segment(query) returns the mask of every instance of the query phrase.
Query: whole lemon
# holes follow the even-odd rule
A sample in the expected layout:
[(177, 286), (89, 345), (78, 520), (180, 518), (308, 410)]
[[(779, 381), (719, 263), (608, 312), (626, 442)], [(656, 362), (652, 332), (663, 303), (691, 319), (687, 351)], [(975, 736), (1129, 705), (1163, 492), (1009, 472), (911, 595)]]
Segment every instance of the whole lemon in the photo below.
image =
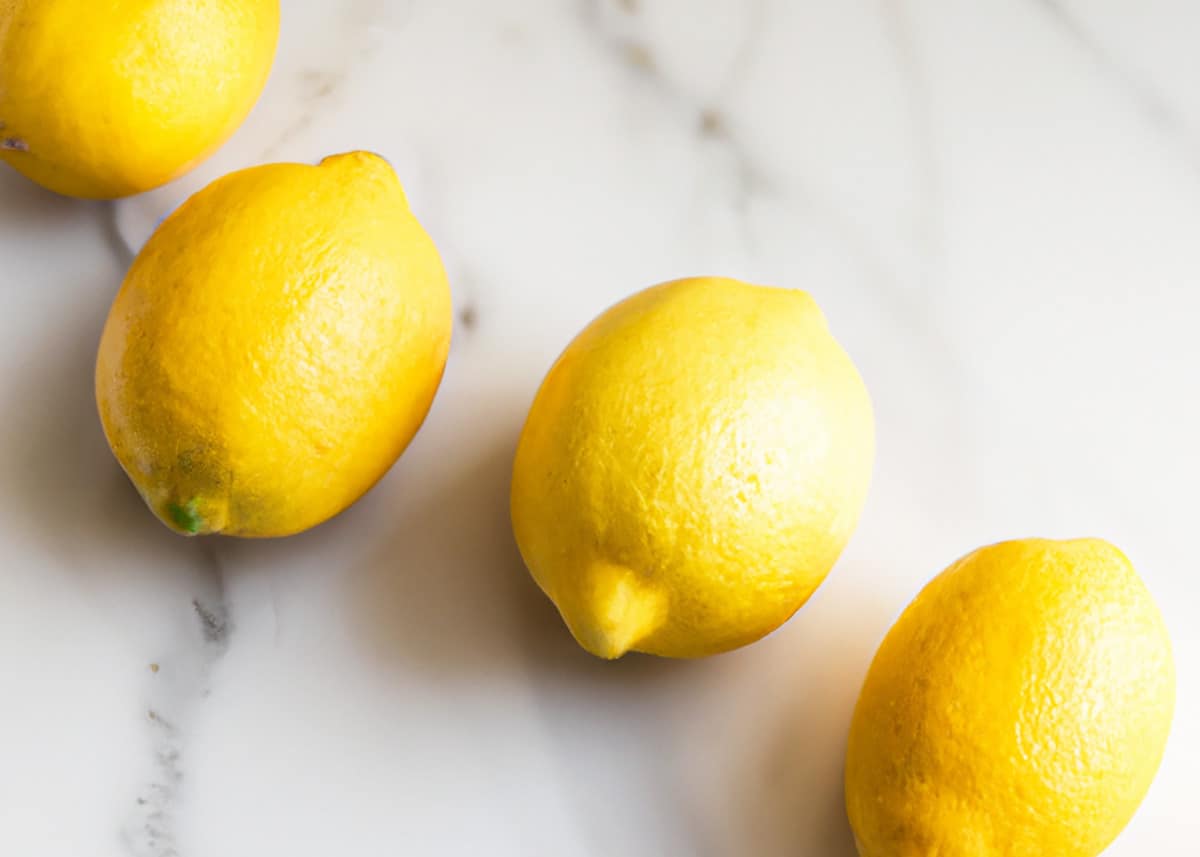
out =
[(957, 561), (926, 587), (892, 627), (872, 663), (853, 717), (847, 757), (845, 788), (848, 813), (862, 857), (1095, 857), (1107, 847), (1130, 820), (1153, 779), (1163, 753), (1174, 708), (1175, 683), (1171, 647), (1161, 615), (1127, 558), (1109, 543), (1095, 539), (1060, 541), (1032, 539), (994, 544)]
[(265, 84), (274, 57), (280, 26), (279, 0), (0, 0), (0, 157), (29, 178), (58, 194), (86, 198), (114, 198), (150, 190), (180, 175), (218, 148), (245, 119)]
[(533, 404), (516, 452), (510, 507), (516, 539), (535, 580), (556, 605), (577, 641), (596, 656), (613, 659), (630, 650), (675, 657), (697, 657), (725, 651), (755, 641), (787, 620), (822, 582), (850, 537), (866, 495), (873, 462), (873, 420), (868, 394), (856, 369), (830, 333), (817, 304), (803, 291), (758, 286), (721, 278), (693, 278), (666, 283), (641, 292), (603, 313), (573, 341), (549, 372)]
[(452, 324), (450, 292), (438, 252), (409, 209), (397, 176), (383, 159), (368, 153), (331, 156), (319, 165), (273, 164), (230, 174), (193, 196), (163, 223), (138, 256), (116, 298), (103, 332), (96, 369), (96, 392), (103, 427), (115, 455), (154, 512), (176, 531), (261, 537), (293, 534), (327, 519), (351, 504), (385, 473), (420, 427), (437, 389), (447, 357)]

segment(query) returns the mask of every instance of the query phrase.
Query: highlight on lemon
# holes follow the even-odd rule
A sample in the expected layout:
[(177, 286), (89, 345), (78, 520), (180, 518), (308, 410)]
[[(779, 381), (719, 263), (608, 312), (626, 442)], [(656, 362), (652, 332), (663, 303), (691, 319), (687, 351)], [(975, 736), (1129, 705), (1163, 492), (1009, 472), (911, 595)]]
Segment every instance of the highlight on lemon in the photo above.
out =
[(409, 208), (397, 176), (382, 157), (358, 152), (328, 158), (319, 165), (275, 164), (247, 169), (220, 179), (188, 200), (160, 226), (135, 260), (113, 304), (103, 332), (96, 367), (96, 395), (103, 428), (116, 457), (155, 514), (172, 529), (188, 535), (282, 536), (307, 529), (342, 511), (369, 489), (389, 468), (419, 429), (438, 388), (448, 353), (452, 321), (449, 286), (437, 250)]
[(1025, 539), (983, 547), (954, 563), (925, 587), (887, 634), (870, 667), (853, 716), (845, 767), (845, 803), (861, 857), (906, 857), (929, 854), (969, 857), (1098, 857), (1133, 817), (1156, 773), (1166, 744), (1175, 702), (1175, 675), (1170, 643), (1161, 614), (1126, 556), (1099, 538), (1064, 541)]
[(835, 340), (814, 300), (803, 291), (753, 285), (726, 278), (702, 277), (664, 283), (628, 298), (598, 317), (567, 347), (545, 378), (529, 412), (515, 458), (511, 490), (511, 515), (517, 543), (534, 580), (554, 602), (579, 645), (601, 658), (616, 658), (631, 650), (672, 657), (697, 657), (726, 651), (759, 639), (791, 617), (826, 577), (853, 532), (867, 492), (873, 461), (873, 419), (868, 393), (851, 360)]
[(273, 62), (280, 31), (280, 0), (124, 0), (117, 4), (92, 0), (8, 0), (0, 3), (0, 159), (35, 182), (59, 194), (90, 199), (112, 199), (151, 190), (183, 174), (221, 146), (243, 122), (262, 92)]

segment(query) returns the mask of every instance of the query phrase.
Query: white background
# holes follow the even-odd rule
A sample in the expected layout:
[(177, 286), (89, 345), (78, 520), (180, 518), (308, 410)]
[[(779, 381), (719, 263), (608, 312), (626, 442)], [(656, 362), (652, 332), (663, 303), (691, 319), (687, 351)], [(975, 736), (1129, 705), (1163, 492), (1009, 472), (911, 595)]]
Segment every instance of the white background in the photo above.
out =
[[(1195, 855), (1200, 831), (1200, 640), (1196, 567), (1200, 343), (1200, 5), (1188, 1), (698, 0), (284, 1), (285, 25), (276, 71), (255, 114), (222, 153), (178, 185), (114, 207), (57, 199), (0, 170), (0, 853), (41, 857), (327, 857), (332, 854), (692, 857), (852, 857), (841, 797), (841, 764), (851, 708), (871, 655), (891, 621), (925, 581), (960, 554), (1003, 537), (1103, 535), (1129, 553), (1167, 615), (1179, 667), (1179, 709), (1162, 771), (1139, 813), (1110, 855)], [(607, 305), (647, 284), (707, 272), (810, 290), (865, 375), (877, 408), (879, 455), (871, 499), (853, 543), (825, 585), (784, 630), (738, 653), (688, 664), (633, 656), (609, 665), (580, 652), (520, 566), (507, 526), (507, 474), (519, 424), (545, 369), (575, 332)], [(372, 148), (392, 159), (447, 262), (461, 319), (445, 383), (423, 432), (388, 478), (350, 512), (309, 534), (281, 542), (187, 541), (169, 534), (143, 507), (107, 451), (93, 407), (91, 371), (100, 327), (127, 260), (120, 241), (138, 242), (165, 211), (220, 172), (275, 159), (309, 160), (350, 148)]]

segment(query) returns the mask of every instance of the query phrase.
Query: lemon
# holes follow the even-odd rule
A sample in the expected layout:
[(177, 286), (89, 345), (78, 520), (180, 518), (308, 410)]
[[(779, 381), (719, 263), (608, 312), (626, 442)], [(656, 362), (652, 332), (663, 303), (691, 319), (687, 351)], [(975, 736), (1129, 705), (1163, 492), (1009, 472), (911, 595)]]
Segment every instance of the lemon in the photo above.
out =
[(1164, 750), (1174, 706), (1174, 672), (1170, 645), (1161, 615), (1125, 555), (1102, 540), (1055, 541), (1032, 539), (984, 547), (953, 564), (922, 591), (887, 635), (872, 664), (853, 717), (846, 763), (846, 805), (862, 857), (1096, 857), (1128, 823), (1152, 781)]
[(243, 121), (263, 89), (274, 57), (280, 25), (279, 0), (0, 0), (0, 157), (29, 178), (59, 194), (87, 198), (115, 198), (149, 190), (175, 178), (219, 147)]
[(696, 278), (665, 283), (637, 294), (605, 312), (574, 340), (549, 372), (534, 401), (517, 449), (511, 491), (511, 511), (516, 541), (535, 580), (555, 603), (578, 643), (598, 657), (615, 658), (630, 650), (675, 657), (699, 657), (753, 642), (780, 625), (804, 603), (828, 573), (852, 533), (868, 488), (873, 458), (873, 421), (868, 395), (856, 369), (831, 334), (814, 300), (802, 291), (751, 285), (730, 279)]
[(96, 368), (96, 392), (102, 424), (115, 455), (151, 507), (171, 528), (190, 534), (219, 532), (242, 536), (280, 536), (304, 530), (345, 509), (383, 475), (416, 433), (433, 399), (445, 365), (452, 324), (449, 288), (437, 251), (409, 209), (397, 176), (383, 159), (363, 152), (328, 158), (319, 165), (277, 164), (252, 168), (222, 178), (192, 197), (164, 222), (139, 254), (116, 298), (103, 332)]

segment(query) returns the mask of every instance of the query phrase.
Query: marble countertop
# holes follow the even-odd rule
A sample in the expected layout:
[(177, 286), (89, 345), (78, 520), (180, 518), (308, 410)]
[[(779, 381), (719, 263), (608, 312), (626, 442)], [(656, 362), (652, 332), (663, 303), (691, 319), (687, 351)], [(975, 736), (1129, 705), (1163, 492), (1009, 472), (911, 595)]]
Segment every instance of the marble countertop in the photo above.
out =
[[(891, 620), (926, 580), (966, 550), (1007, 537), (1102, 535), (1131, 555), (1166, 614), (1176, 650), (1180, 689), (1174, 730), (1157, 783), (1110, 855), (1194, 855), (1200, 838), (1200, 584), (1196, 573), (1200, 341), (1200, 4), (1183, 1), (833, 2), (810, 0), (342, 0), (287, 0), (280, 57), (261, 104), (228, 147), (177, 185), (113, 206), (58, 199), (0, 170), (0, 806), (0, 853), (25, 857), (326, 857), (339, 854), (689, 857), (852, 857), (853, 847), (841, 801), (841, 768), (849, 715), (869, 659)], [(760, 644), (707, 661), (595, 660), (578, 649), (522, 568), (507, 527), (507, 478), (518, 428), (542, 374), (571, 336), (602, 308), (646, 284), (702, 272), (809, 289), (865, 375), (877, 408), (879, 455), (872, 495), (855, 539), (826, 584), (789, 625)], [(91, 373), (100, 326), (134, 247), (167, 209), (215, 176), (243, 165), (373, 148), (393, 161), (449, 266), (459, 321), (447, 376), (426, 426), (388, 478), (350, 512), (304, 536), (271, 542), (176, 538), (147, 513), (108, 452), (94, 410)]]

